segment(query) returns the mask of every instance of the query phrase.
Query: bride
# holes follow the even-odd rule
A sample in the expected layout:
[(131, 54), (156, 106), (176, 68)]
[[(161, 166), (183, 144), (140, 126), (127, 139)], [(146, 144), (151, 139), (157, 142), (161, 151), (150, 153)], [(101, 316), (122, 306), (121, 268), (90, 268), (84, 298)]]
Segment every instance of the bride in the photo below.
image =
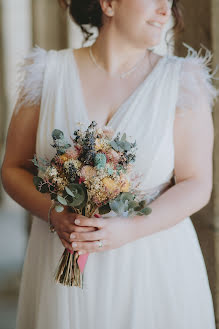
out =
[[(22, 68), (24, 75), (19, 87), (19, 93), (8, 131), (6, 149), (1, 173), (3, 185), (8, 194), (23, 207), (33, 214), (33, 222), (26, 252), (19, 297), (16, 329), (183, 329), (215, 329), (213, 302), (202, 252), (190, 216), (202, 208), (209, 202), (212, 190), (212, 163), (214, 131), (211, 111), (218, 93), (211, 81), (213, 77), (208, 66), (212, 54), (207, 48), (204, 57), (189, 46), (186, 58), (171, 55), (161, 56), (148, 49), (160, 43), (162, 31), (172, 15), (175, 20), (175, 31), (183, 24), (178, 0), (73, 0), (68, 3), (62, 0), (61, 4), (67, 7), (72, 18), (82, 29), (87, 37), (86, 23), (98, 28), (99, 34), (93, 46), (78, 49), (46, 50), (36, 46), (25, 59)], [(61, 213), (51, 211), (51, 226), (47, 225), (51, 201), (36, 190), (33, 184), (33, 175), (37, 174), (30, 160), (36, 152), (41, 157), (52, 157), (51, 142), (51, 133), (54, 128), (60, 129), (70, 136), (79, 122), (88, 125), (93, 120), (101, 126), (111, 127), (115, 131), (126, 132), (135, 138), (139, 149), (135, 171), (142, 174), (141, 189), (149, 191), (152, 213), (145, 217), (123, 218), (115, 216), (91, 218), (70, 213), (67, 208)], [(64, 248), (90, 254), (84, 272), (85, 289), (55, 284), (52, 275)], [(173, 177), (175, 183), (170, 185)]]

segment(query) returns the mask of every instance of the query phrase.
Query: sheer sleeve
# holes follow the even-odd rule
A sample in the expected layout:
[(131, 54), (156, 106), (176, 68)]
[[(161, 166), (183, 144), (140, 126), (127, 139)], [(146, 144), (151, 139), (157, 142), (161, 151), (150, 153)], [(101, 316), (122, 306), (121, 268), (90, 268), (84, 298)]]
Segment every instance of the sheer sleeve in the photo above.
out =
[(43, 83), (44, 74), (46, 63), (47, 56), (48, 52), (44, 49), (39, 47), (40, 46), (35, 46), (25, 58), (18, 64), (17, 69), (17, 77), (16, 94), (16, 98), (15, 113), (17, 113), (20, 107), (24, 105), (32, 106), (36, 105), (40, 105)]
[(179, 88), (178, 97), (176, 107), (176, 113), (182, 116), (184, 116), (186, 110), (202, 111), (203, 110), (212, 112), (215, 103), (219, 94), (219, 89), (216, 89), (212, 82), (212, 79), (219, 80), (219, 78), (214, 78), (215, 74), (218, 69), (218, 64), (216, 68), (213, 73), (210, 66), (213, 55), (208, 49), (201, 45), (206, 50), (204, 56), (201, 56), (202, 48), (198, 52), (188, 45), (184, 43), (182, 44), (189, 49), (186, 58), (179, 58), (182, 60), (182, 64), (180, 73)]

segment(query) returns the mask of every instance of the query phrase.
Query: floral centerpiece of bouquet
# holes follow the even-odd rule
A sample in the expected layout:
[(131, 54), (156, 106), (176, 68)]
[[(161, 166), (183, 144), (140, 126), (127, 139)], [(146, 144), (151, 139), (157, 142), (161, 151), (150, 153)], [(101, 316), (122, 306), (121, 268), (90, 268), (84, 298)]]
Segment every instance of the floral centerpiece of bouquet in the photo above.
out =
[[(46, 159), (37, 158), (36, 153), (31, 161), (38, 167), (38, 176), (34, 176), (33, 181), (38, 191), (42, 193), (48, 193), (55, 204), (55, 211), (60, 212), (64, 211), (64, 206), (68, 206), (70, 211), (89, 217), (99, 217), (112, 211), (120, 216), (147, 215), (151, 213), (151, 208), (146, 207), (146, 200), (141, 200), (138, 196), (137, 190), (132, 190), (130, 175), (131, 169), (136, 157), (136, 142), (132, 143), (127, 141), (125, 132), (121, 137), (119, 132), (113, 139), (114, 132), (110, 128), (99, 128), (94, 120), (85, 130), (80, 129), (74, 130), (74, 137), (71, 137), (72, 144), (65, 140), (64, 133), (60, 130), (54, 129), (52, 133), (53, 144), (51, 146), (56, 149), (56, 154), (50, 161)], [(88, 254), (79, 255), (77, 251), (73, 251), (65, 249), (61, 258), (55, 274), (55, 281), (64, 285), (83, 287), (83, 271), (87, 260)]]

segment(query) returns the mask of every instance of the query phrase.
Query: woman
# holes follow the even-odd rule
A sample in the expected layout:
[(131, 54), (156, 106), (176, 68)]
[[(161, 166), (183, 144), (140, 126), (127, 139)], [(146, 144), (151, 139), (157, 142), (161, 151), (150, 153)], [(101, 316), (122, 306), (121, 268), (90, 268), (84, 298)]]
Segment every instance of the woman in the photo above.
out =
[[(211, 113), (214, 100), (218, 94), (211, 81), (212, 75), (208, 66), (212, 55), (207, 49), (204, 58), (191, 47), (185, 58), (170, 55), (160, 56), (148, 49), (160, 43), (162, 30), (173, 14), (177, 28), (182, 22), (177, 0), (92, 0), (86, 1), (72, 0), (68, 9), (72, 17), (86, 32), (84, 24), (90, 23), (99, 28), (99, 35), (93, 46), (79, 49), (47, 50), (36, 47), (25, 60), (22, 69), (26, 76), (20, 85), (20, 92), (8, 132), (5, 156), (2, 168), (2, 178), (5, 189), (12, 198), (34, 215), (33, 223), (26, 254), (20, 291), (16, 329), (71, 329), (215, 329), (215, 323), (212, 299), (205, 264), (196, 233), (189, 216), (201, 209), (209, 202), (212, 189), (213, 122)], [(50, 219), (57, 234), (51, 234), (47, 224), (50, 201), (37, 191), (31, 182), (35, 171), (30, 161), (36, 151), (38, 156), (51, 158), (54, 154), (51, 148), (51, 132), (55, 128), (65, 131), (65, 135), (71, 135), (78, 123), (88, 125), (91, 120), (121, 132), (125, 132), (136, 139), (138, 147), (135, 169), (141, 176), (141, 188), (149, 193), (152, 213), (146, 217), (137, 216), (131, 219), (116, 217), (94, 219), (69, 213), (67, 209), (61, 213), (52, 212)], [(54, 283), (53, 274), (64, 248), (90, 253), (84, 272), (84, 289), (76, 287), (65, 287)], [(175, 173), (175, 185), (169, 183)]]

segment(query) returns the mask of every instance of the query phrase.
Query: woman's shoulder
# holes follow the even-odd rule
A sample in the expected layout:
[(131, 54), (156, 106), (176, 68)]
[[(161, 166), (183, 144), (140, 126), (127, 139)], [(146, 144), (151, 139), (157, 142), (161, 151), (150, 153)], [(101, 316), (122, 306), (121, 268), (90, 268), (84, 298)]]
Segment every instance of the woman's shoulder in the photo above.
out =
[[(64, 49), (58, 50), (52, 49), (46, 50), (46, 49), (35, 44), (26, 55), (22, 56), (16, 67), (16, 79), (15, 108), (16, 113), (20, 107), (24, 105), (34, 106), (36, 105), (40, 105), (42, 93), (44, 77), (47, 66), (50, 64), (51, 72), (54, 72), (57, 65), (59, 61), (61, 62), (59, 58), (70, 49)], [(54, 71), (51, 67), (52, 64), (54, 67)]]
[(22, 61), (26, 63), (27, 62), (31, 64), (36, 63), (47, 63), (45, 62), (49, 60), (48, 59), (53, 57), (56, 58), (60, 57), (71, 51), (71, 48), (67, 48), (61, 49), (58, 50), (53, 48), (49, 49), (44, 48), (37, 45), (36, 45), (32, 47), (27, 54), (28, 55), (23, 56)]
[(213, 52), (206, 47), (202, 44), (200, 44), (200, 46), (198, 50), (195, 49), (191, 46), (186, 43), (183, 42), (182, 45), (187, 49), (187, 53), (184, 57), (175, 55), (168, 55), (169, 59), (173, 62), (178, 63), (181, 65), (182, 71), (186, 70), (191, 73), (193, 71), (206, 71), (213, 77), (218, 69), (217, 66), (214, 72), (212, 74), (213, 58)]
[(217, 78), (215, 76), (218, 70), (218, 65), (213, 69), (213, 53), (206, 47), (202, 43), (200, 49), (196, 50), (188, 44), (184, 43), (183, 44), (187, 49), (187, 53), (185, 57), (175, 56), (176, 55), (171, 56), (174, 61), (179, 64), (179, 89), (177, 105), (178, 111), (181, 112), (184, 110), (191, 109), (199, 111), (201, 107), (203, 108), (207, 108), (211, 111), (213, 111), (213, 106), (219, 95), (219, 91), (214, 84), (212, 80), (219, 80), (219, 73)]

